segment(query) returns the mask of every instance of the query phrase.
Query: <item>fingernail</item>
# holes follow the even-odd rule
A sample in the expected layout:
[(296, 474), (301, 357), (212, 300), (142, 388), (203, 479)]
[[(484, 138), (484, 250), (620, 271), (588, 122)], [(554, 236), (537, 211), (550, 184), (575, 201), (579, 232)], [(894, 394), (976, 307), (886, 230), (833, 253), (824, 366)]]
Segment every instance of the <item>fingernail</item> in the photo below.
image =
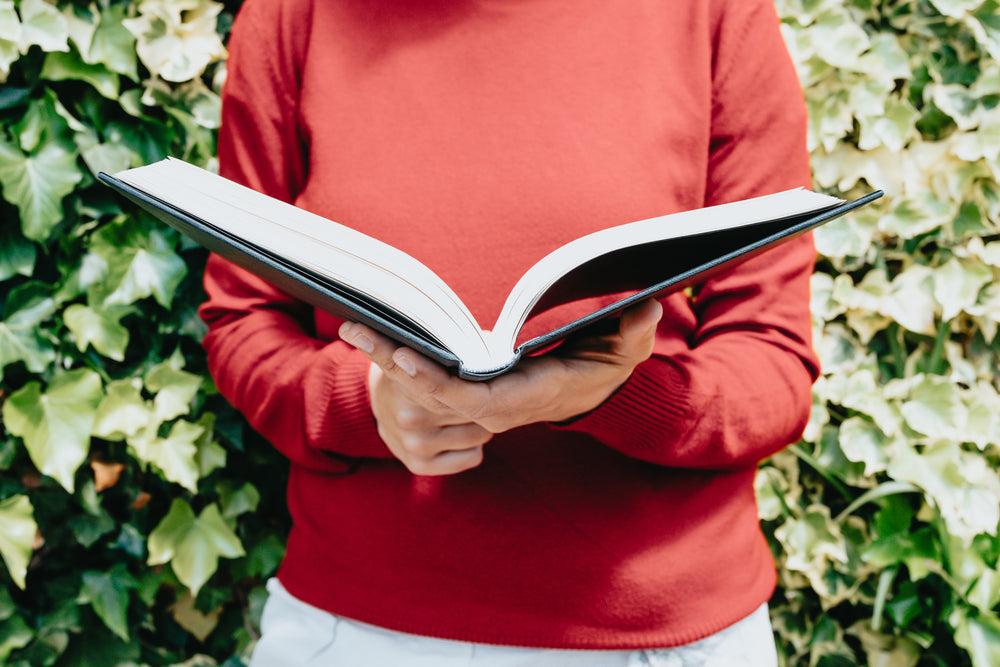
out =
[(369, 353), (374, 350), (374, 342), (367, 336), (356, 332), (356, 328), (353, 324), (342, 329), (341, 335), (343, 340), (364, 352)]
[(355, 337), (352, 342), (357, 348), (366, 353), (371, 353), (374, 349), (374, 342), (367, 336), (362, 334)]
[(392, 358), (398, 367), (411, 377), (415, 375), (416, 369), (412, 361), (404, 355), (399, 355)]

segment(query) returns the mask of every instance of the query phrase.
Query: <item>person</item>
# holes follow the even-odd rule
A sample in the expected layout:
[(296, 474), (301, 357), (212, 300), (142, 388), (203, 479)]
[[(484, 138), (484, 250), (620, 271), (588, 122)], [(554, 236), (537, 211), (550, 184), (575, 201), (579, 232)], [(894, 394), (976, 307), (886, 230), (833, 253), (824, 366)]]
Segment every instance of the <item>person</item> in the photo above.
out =
[[(816, 257), (812, 239), (806, 235), (683, 292), (624, 312), (615, 330), (572, 341), (488, 383), (469, 383), (365, 327), (313, 309), (214, 255), (206, 267), (205, 348), (219, 391), (289, 460), (288, 503), (294, 526), (264, 614), (252, 665), (570, 664), (773, 665), (777, 662), (766, 604), (776, 585), (775, 567), (757, 515), (753, 483), (757, 464), (797, 439), (807, 422), (818, 365), (810, 341), (809, 278)], [(810, 184), (804, 99), (771, 0), (423, 0), (247, 0), (233, 24), (219, 143), (221, 175), (394, 244), (434, 269), (488, 328), (516, 277), (545, 253), (575, 237), (604, 227)], [(568, 313), (551, 311), (527, 323), (540, 331)], [(570, 304), (570, 316), (594, 303)]]

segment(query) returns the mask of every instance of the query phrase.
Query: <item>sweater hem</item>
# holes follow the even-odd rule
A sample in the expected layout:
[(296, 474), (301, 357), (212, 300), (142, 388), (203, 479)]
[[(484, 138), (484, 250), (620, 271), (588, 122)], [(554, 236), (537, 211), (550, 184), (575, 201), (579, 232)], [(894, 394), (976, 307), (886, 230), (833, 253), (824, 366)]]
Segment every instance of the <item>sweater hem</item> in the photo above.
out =
[[(418, 636), (454, 641), (523, 648), (564, 650), (636, 650), (678, 647), (704, 639), (725, 629), (744, 619), (769, 600), (776, 587), (776, 573), (772, 568), (769, 576), (739, 603), (727, 605), (724, 613), (679, 631), (662, 629), (632, 632), (605, 628), (567, 627), (555, 632), (551, 626), (532, 624), (544, 631), (540, 633), (518, 631), (512, 627), (498, 632), (481, 626), (458, 628), (451, 624), (439, 624), (422, 622), (428, 617), (415, 610), (406, 616), (401, 616), (395, 611), (358, 604), (332, 605), (329, 609), (315, 599), (316, 588), (308, 582), (299, 580), (283, 565), (276, 576), (289, 593), (303, 602), (332, 614), (387, 630)], [(504, 615), (499, 611), (494, 619)]]

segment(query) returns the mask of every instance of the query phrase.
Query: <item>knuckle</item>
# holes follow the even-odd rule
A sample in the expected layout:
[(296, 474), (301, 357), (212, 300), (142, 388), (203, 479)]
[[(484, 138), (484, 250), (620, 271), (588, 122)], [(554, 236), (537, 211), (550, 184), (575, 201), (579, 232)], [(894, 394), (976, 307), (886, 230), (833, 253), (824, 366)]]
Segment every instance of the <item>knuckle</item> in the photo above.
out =
[(493, 401), (482, 401), (473, 406), (469, 413), (470, 418), (474, 421), (479, 422), (483, 422), (492, 420), (498, 412), (498, 408)]
[(505, 432), (508, 428), (505, 422), (502, 418), (487, 418), (476, 422), (485, 430), (484, 436), (487, 440), (497, 434)]
[(412, 408), (404, 408), (399, 411), (396, 416), (396, 421), (400, 428), (407, 430), (415, 430), (424, 426), (425, 419), (422, 411)]
[(426, 395), (435, 399), (441, 395), (444, 391), (444, 387), (440, 381), (434, 381), (427, 384), (425, 390)]
[(427, 439), (422, 434), (412, 433), (403, 433), (400, 437), (400, 445), (405, 452), (414, 457), (421, 458), (426, 449)]
[(442, 463), (437, 470), (437, 474), (456, 474), (478, 467), (482, 463), (484, 459), (482, 447), (478, 447), (470, 450), (467, 450), (463, 456), (450, 459), (447, 463)]

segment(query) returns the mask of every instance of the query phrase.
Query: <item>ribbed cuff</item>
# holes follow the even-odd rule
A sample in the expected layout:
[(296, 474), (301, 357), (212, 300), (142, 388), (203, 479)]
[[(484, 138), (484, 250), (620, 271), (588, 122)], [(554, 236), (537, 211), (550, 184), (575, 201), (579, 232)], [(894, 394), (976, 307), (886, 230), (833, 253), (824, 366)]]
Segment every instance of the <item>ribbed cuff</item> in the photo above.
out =
[(321, 350), (318, 362), (323, 368), (322, 377), (315, 385), (315, 395), (307, 396), (306, 433), (311, 447), (352, 457), (367, 457), (388, 458), (393, 456), (378, 434), (368, 395), (367, 379), (370, 362), (362, 353), (353, 350), (347, 354), (334, 343)]
[(602, 405), (577, 420), (560, 426), (562, 429), (586, 433), (613, 448), (633, 457), (656, 462), (669, 455), (664, 449), (665, 443), (670, 442), (690, 428), (687, 378), (682, 370), (666, 361), (654, 359), (639, 365), (625, 384)]

